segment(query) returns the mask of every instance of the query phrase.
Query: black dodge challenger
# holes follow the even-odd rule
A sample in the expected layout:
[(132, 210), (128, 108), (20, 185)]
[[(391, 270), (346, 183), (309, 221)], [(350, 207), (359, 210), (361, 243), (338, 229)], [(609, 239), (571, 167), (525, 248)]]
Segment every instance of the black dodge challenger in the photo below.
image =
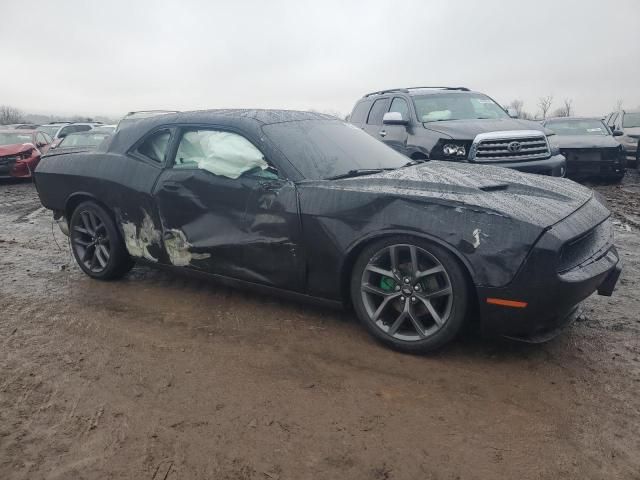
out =
[(620, 180), (624, 177), (626, 170), (626, 155), (622, 145), (615, 140), (614, 133), (619, 135), (619, 132), (611, 132), (601, 119), (595, 118), (570, 117), (552, 118), (543, 122), (544, 126), (555, 133), (552, 141), (559, 149), (566, 159), (567, 169), (567, 176), (574, 178), (596, 177)]
[(609, 210), (592, 191), (566, 179), (525, 174), (498, 167), (410, 160), (353, 126), (326, 115), (291, 111), (220, 110), (170, 114), (131, 122), (92, 153), (49, 155), (37, 168), (35, 181), (42, 204), (52, 210), (63, 231), (69, 233), (73, 253), (81, 269), (92, 278), (107, 280), (123, 276), (137, 260), (209, 276), (234, 285), (241, 285), (344, 305), (351, 304), (367, 331), (387, 345), (406, 352), (426, 352), (451, 341), (468, 319), (479, 318), (484, 331), (535, 342), (550, 338), (573, 318), (580, 302), (595, 291), (611, 296), (621, 269), (613, 241)]

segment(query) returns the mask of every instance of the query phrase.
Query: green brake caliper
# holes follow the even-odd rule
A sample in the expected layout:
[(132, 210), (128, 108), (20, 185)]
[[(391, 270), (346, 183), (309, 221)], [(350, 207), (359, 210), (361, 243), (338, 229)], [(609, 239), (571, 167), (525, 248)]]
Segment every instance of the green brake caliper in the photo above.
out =
[(385, 291), (392, 291), (395, 289), (396, 283), (392, 278), (383, 276), (380, 281), (380, 288)]

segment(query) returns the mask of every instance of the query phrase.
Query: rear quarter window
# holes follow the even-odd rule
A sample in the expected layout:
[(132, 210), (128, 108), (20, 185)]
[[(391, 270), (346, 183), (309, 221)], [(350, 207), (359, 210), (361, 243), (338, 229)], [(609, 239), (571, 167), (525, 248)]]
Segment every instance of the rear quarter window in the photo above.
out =
[(368, 113), (371, 105), (371, 101), (361, 101), (356, 104), (349, 120), (353, 123), (361, 124), (365, 122)]

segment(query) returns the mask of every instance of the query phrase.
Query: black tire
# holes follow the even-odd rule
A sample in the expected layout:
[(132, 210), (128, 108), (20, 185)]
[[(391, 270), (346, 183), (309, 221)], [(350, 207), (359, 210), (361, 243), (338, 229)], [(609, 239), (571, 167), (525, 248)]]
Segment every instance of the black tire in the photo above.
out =
[(100, 280), (111, 280), (120, 278), (130, 271), (134, 264), (126, 249), (125, 245), (117, 228), (110, 214), (102, 206), (92, 201), (87, 201), (78, 205), (72, 213), (70, 223), (70, 236), (73, 255), (81, 269), (90, 277)]
[[(454, 339), (464, 325), (470, 296), (470, 288), (463, 268), (453, 254), (441, 246), (411, 236), (393, 236), (376, 241), (365, 247), (354, 264), (351, 276), (350, 290), (353, 307), (360, 321), (372, 336), (391, 348), (406, 353), (421, 354), (436, 350)], [(418, 266), (413, 269), (407, 268), (407, 262)], [(381, 273), (395, 272), (393, 278)], [(385, 263), (385, 254), (390, 261)], [(377, 304), (377, 295), (382, 300)], [(443, 293), (450, 289), (450, 295)], [(411, 270), (418, 272), (412, 275)]]

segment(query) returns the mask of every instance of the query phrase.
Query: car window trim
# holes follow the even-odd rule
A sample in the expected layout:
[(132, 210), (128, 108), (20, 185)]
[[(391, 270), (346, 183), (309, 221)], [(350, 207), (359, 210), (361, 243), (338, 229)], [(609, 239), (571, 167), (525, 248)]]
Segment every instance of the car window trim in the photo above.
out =
[[(146, 133), (127, 150), (126, 155), (131, 158), (142, 161), (159, 169), (165, 169), (169, 156), (171, 152), (172, 143), (177, 129), (172, 125), (161, 125), (154, 128)], [(158, 162), (138, 152), (138, 148), (150, 137), (163, 130), (168, 130), (171, 136), (170, 136), (165, 157), (162, 162)]]
[[(175, 139), (170, 143), (170, 147), (167, 154), (165, 169), (171, 170), (175, 164), (175, 159), (180, 142), (185, 131), (196, 129), (218, 131), (232, 133), (241, 136), (262, 154), (267, 163), (278, 171), (278, 178), (285, 181), (288, 180), (280, 168), (268, 157), (263, 148), (258, 147), (245, 133), (239, 129), (225, 125), (196, 123), (192, 124), (188, 123), (173, 124), (176, 129), (175, 135)], [(190, 170), (207, 171), (195, 166), (191, 167), (184, 167), (174, 170)], [(212, 172), (208, 172), (214, 175)]]
[[(375, 105), (378, 101), (388, 101), (387, 106), (385, 111), (387, 111), (390, 106), (390, 96), (382, 96), (384, 97), (377, 98), (372, 102), (371, 107), (365, 121), (365, 125), (369, 125), (378, 126), (382, 125), (382, 118), (380, 124), (374, 123), (369, 123), (369, 119), (371, 115), (373, 109)], [(383, 115), (384, 117), (384, 112)]]
[[(413, 103), (403, 96), (398, 95), (394, 95), (394, 96), (390, 98), (389, 107), (388, 105), (387, 113), (390, 112), (393, 103), (396, 98), (403, 100), (407, 106), (407, 112), (409, 116), (410, 117), (414, 116), (415, 115), (412, 110), (412, 105)], [(412, 118), (410, 118), (405, 119), (408, 120), (411, 124), (412, 122)]]

